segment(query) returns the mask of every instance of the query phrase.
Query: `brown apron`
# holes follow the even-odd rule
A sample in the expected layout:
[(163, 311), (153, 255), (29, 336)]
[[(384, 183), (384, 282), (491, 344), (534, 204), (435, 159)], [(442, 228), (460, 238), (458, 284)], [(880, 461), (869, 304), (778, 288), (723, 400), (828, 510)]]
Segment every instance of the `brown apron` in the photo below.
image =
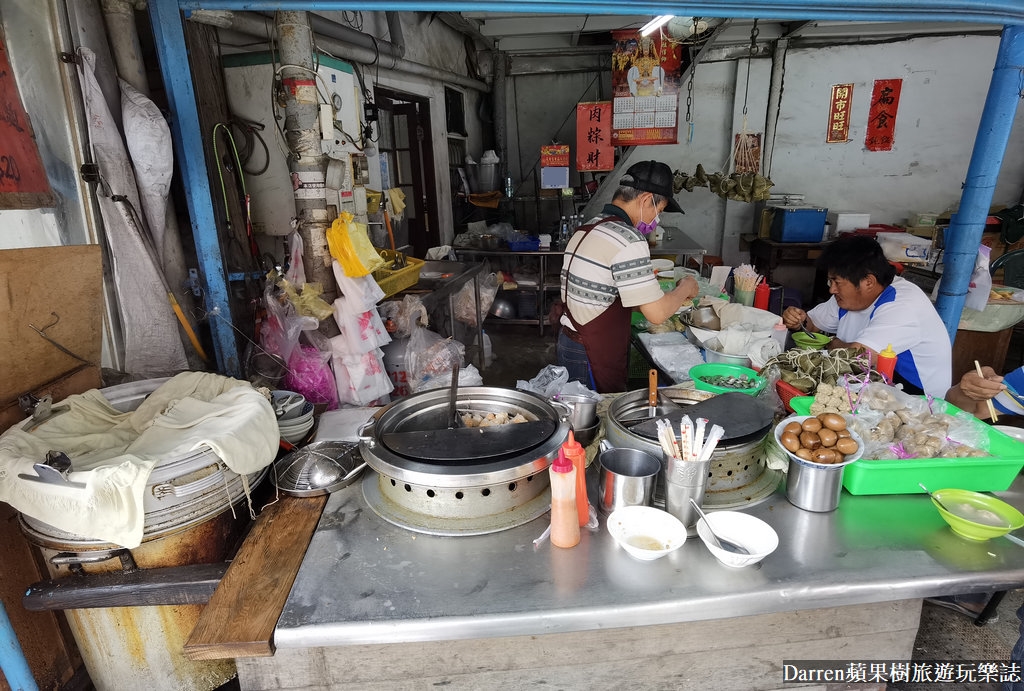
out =
[[(584, 346), (589, 362), (595, 388), (598, 393), (616, 393), (625, 391), (627, 383), (628, 358), (630, 342), (632, 308), (623, 307), (620, 297), (616, 296), (615, 300), (597, 317), (584, 325), (579, 324), (572, 316), (567, 297), (568, 278), (572, 263), (577, 256), (574, 251), (566, 268), (566, 293), (563, 297), (565, 312)], [(621, 221), (616, 216), (603, 219), (599, 223), (609, 221)], [(586, 235), (594, 228), (595, 224), (581, 229)]]

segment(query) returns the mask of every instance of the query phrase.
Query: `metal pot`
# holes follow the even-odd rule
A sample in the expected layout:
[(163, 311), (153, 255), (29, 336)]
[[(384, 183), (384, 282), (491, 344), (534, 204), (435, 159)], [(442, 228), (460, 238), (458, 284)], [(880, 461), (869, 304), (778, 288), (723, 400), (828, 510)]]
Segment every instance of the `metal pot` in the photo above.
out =
[[(467, 535), (494, 532), (527, 522), (547, 511), (549, 502), (547, 470), (567, 438), (570, 425), (567, 410), (561, 411), (545, 398), (529, 392), (491, 387), (465, 387), (458, 389), (457, 408), (482, 413), (520, 413), (531, 422), (546, 422), (551, 432), (526, 444), (513, 434), (507, 451), (498, 449), (476, 456), (445, 462), (427, 459), (390, 441), (405, 432), (444, 437), (450, 414), (449, 389), (436, 389), (415, 394), (379, 410), (359, 432), (360, 451), (370, 467), (378, 473), (364, 477), (363, 491), (369, 505), (385, 520), (412, 530), (440, 535)], [(465, 430), (447, 430), (456, 434)]]
[[(773, 493), (781, 478), (781, 472), (766, 467), (764, 442), (771, 429), (769, 424), (762, 433), (749, 435), (728, 443), (720, 443), (712, 455), (710, 475), (703, 505), (714, 509), (739, 508), (765, 500)], [(645, 415), (648, 407), (648, 391), (644, 389), (625, 393), (615, 399), (609, 406), (605, 423), (605, 435), (611, 446), (641, 449), (663, 459), (660, 443), (656, 440), (633, 433), (623, 420), (634, 420)], [(692, 389), (668, 387), (659, 391), (677, 404), (685, 406), (712, 398), (716, 394)], [(662, 472), (655, 492), (654, 505), (664, 507), (665, 488), (664, 472)], [(659, 407), (658, 414), (668, 412)]]

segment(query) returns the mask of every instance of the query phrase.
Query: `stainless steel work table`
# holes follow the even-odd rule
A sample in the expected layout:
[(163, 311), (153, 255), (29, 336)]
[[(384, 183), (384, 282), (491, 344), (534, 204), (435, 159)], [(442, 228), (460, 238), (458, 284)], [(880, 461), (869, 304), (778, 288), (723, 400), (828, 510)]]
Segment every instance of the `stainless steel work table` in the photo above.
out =
[[(1002, 538), (976, 544), (953, 535), (925, 495), (854, 496), (844, 492), (836, 512), (819, 514), (796, 509), (780, 491), (746, 511), (771, 523), (780, 536), (779, 548), (758, 566), (737, 570), (721, 566), (695, 536), (678, 551), (655, 562), (637, 562), (616, 546), (604, 527), (584, 534), (579, 546), (565, 551), (545, 542), (536, 550), (531, 542), (547, 527), (547, 515), (517, 528), (483, 536), (448, 538), (413, 533), (385, 522), (366, 505), (360, 482), (330, 497), (275, 631), (278, 661), (239, 660), (240, 679), (266, 678), (274, 664), (303, 667), (306, 655), (346, 657), (356, 651), (381, 650), (393, 661), (409, 644), (439, 642), (432, 655), (457, 648), (457, 641), (492, 640), (507, 652), (525, 641), (592, 640), (593, 636), (610, 636), (624, 646), (628, 630), (642, 647), (662, 636), (695, 647), (706, 643), (710, 648), (686, 665), (711, 664), (714, 650), (741, 675), (775, 674), (751, 670), (724, 647), (757, 645), (762, 661), (778, 655), (802, 659), (910, 659), (922, 598), (945, 594), (1004, 590), (1024, 585), (1024, 549)], [(1020, 508), (1024, 507), (1024, 484), (1019, 476), (1011, 489), (998, 495)], [(774, 653), (774, 639), (795, 639)], [(813, 647), (830, 641), (841, 653)], [(774, 688), (754, 683), (744, 677), (744, 688)], [(552, 667), (540, 679), (560, 679)]]
[(703, 264), (703, 258), (707, 251), (680, 229), (666, 226), (663, 230), (661, 241), (651, 247), (650, 252), (651, 256), (661, 256), (674, 255), (675, 264), (684, 266), (687, 258), (694, 257), (699, 265)]

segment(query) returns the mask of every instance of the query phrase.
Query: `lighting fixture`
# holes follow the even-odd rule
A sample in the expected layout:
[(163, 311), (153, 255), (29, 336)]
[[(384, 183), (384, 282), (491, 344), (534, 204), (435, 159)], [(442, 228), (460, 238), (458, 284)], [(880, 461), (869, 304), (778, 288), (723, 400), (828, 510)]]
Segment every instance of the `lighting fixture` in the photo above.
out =
[(649, 35), (672, 19), (674, 15), (660, 15), (655, 17), (646, 24), (640, 29), (640, 35), (645, 36)]

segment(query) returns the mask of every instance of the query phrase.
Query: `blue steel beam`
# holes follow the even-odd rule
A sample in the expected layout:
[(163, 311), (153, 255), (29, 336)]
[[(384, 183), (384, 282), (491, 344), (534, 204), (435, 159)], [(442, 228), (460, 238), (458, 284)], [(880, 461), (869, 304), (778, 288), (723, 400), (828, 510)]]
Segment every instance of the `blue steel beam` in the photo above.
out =
[(592, 14), (672, 14), (694, 16), (773, 19), (778, 20), (921, 21), (960, 21), (1003, 24), (1024, 23), (1024, 7), (1019, 0), (961, 0), (957, 2), (928, 0), (846, 0), (834, 3), (792, 0), (781, 2), (770, 0), (725, 0), (694, 2), (623, 2), (619, 0), (512, 0), (430, 2), (426, 0), (314, 0), (180, 0), (181, 9), (278, 10), (318, 10), (504, 12), (587, 13)]
[(14, 691), (38, 691), (38, 687), (4, 606), (0, 601), (0, 669), (9, 687)]
[(202, 133), (188, 59), (182, 22), (177, 0), (149, 0), (148, 6), (155, 37), (155, 43), (171, 113), (170, 123), (174, 134), (175, 153), (183, 176), (201, 276), (204, 286), (204, 308), (209, 315), (209, 324), (213, 338), (218, 372), (230, 376), (241, 374), (236, 337), (233, 329), (225, 267), (221, 251), (205, 158)]
[(947, 326), (951, 341), (955, 339), (957, 327), (963, 308), (983, 232), (1024, 84), (1024, 26), (1017, 25), (1004, 28), (996, 58), (994, 69), (967, 173), (959, 209), (949, 227), (944, 258), (944, 270), (935, 307)]

